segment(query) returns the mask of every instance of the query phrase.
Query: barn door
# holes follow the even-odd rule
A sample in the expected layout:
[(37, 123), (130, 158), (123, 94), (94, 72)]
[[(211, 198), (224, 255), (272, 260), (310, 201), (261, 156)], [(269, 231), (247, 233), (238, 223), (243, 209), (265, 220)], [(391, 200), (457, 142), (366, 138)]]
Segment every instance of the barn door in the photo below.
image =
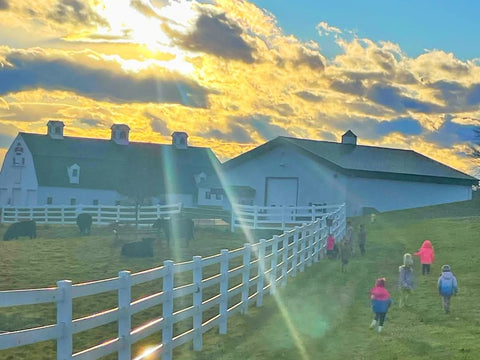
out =
[(266, 189), (265, 206), (297, 206), (298, 186), (298, 178), (266, 178)]
[(21, 206), (21, 189), (17, 188), (13, 188), (12, 193), (12, 205), (15, 206)]

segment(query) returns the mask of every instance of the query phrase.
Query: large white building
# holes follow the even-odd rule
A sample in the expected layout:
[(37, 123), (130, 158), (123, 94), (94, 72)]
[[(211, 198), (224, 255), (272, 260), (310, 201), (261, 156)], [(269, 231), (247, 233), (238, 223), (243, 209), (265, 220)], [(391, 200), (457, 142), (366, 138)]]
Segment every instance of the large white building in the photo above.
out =
[(185, 206), (212, 205), (222, 205), (225, 201), (222, 189), (210, 186), (220, 183), (216, 173), (220, 165), (219, 161), (209, 148), (188, 146), (188, 135), (184, 132), (173, 132), (172, 137), (172, 144), (129, 142), (129, 126), (122, 124), (114, 124), (111, 129), (111, 139), (98, 139), (63, 136), (64, 123), (60, 121), (49, 121), (47, 125), (47, 134), (19, 133), (6, 154), (0, 175), (0, 206), (69, 205), (115, 205), (136, 197), (147, 197), (154, 204), (181, 203)]
[(413, 151), (369, 146), (358, 145), (356, 135), (349, 131), (344, 134), (340, 143), (283, 137), (278, 137), (223, 164), (223, 170), (226, 178), (231, 185), (238, 185), (253, 189), (249, 203), (260, 206), (305, 206), (315, 204), (334, 204), (347, 203), (347, 216), (361, 215), (366, 208), (373, 208), (380, 212), (467, 200), (472, 198), (472, 185), (477, 185), (479, 180)]

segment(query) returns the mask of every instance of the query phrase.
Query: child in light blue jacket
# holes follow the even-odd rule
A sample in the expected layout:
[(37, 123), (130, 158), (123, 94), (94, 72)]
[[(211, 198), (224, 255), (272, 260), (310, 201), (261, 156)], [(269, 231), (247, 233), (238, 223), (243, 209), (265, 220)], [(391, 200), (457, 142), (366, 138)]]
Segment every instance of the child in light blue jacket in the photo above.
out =
[(451, 271), (451, 267), (448, 265), (442, 265), (442, 273), (438, 280), (438, 287), (439, 295), (442, 296), (442, 306), (447, 315), (450, 311), (450, 299), (452, 295), (457, 295), (458, 289), (457, 279), (456, 278)]

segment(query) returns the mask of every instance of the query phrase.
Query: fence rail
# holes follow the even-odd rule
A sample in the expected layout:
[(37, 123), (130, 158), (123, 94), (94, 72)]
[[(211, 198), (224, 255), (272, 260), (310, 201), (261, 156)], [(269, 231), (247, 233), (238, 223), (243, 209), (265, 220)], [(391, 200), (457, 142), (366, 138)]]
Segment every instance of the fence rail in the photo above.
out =
[[(75, 224), (78, 214), (83, 213), (89, 213), (92, 217), (93, 223), (105, 225), (117, 221), (124, 223), (136, 223), (136, 210), (135, 206), (114, 206), (92, 205), (79, 205), (71, 206), (61, 205), (59, 206), (51, 205), (39, 207), (3, 207), (1, 213), (1, 223), (12, 223), (23, 220), (34, 220), (38, 223), (61, 224)], [(182, 203), (167, 205), (145, 206), (139, 207), (138, 220), (140, 225), (152, 224), (158, 218), (182, 212)]]
[(334, 219), (340, 215), (345, 216), (345, 204), (340, 205), (308, 206), (291, 207), (287, 206), (269, 207), (242, 205), (234, 205), (231, 215), (231, 230), (233, 233), (236, 227), (255, 229), (262, 229), (271, 230), (276, 229), (287, 230), (304, 224), (308, 222), (312, 222), (318, 219)]
[[(166, 360), (172, 359), (173, 349), (193, 340), (193, 350), (202, 350), (203, 333), (218, 326), (220, 334), (226, 334), (228, 326), (227, 319), (237, 313), (247, 313), (250, 305), (262, 306), (264, 296), (275, 293), (278, 287), (286, 284), (288, 277), (294, 276), (318, 260), (323, 256), (329, 229), (339, 238), (345, 233), (345, 210), (342, 206), (329, 216), (335, 219), (335, 225), (328, 224), (325, 216), (301, 227), (296, 227), (268, 240), (262, 239), (256, 243), (247, 243), (243, 247), (230, 251), (224, 249), (219, 254), (204, 258), (195, 255), (191, 262), (175, 263), (168, 260), (160, 267), (132, 274), (128, 271), (119, 272), (118, 277), (74, 285), (70, 280), (60, 280), (55, 288), (27, 290), (0, 291), (0, 307), (37, 304), (49, 302), (57, 304), (57, 324), (0, 334), (0, 351), (48, 340), (57, 341), (57, 359), (97, 359), (116, 352), (119, 360), (132, 359), (132, 345), (150, 335), (161, 332), (160, 343), (152, 345), (146, 353), (136, 355), (135, 360), (148, 359), (153, 355)], [(74, 319), (72, 315), (72, 304), (75, 299), (108, 291), (117, 291), (117, 306), (95, 314)], [(73, 334), (92, 329), (113, 322), (117, 323), (117, 336), (101, 344), (73, 353)], [(156, 279), (162, 279), (162, 290), (136, 299), (132, 298), (132, 287)], [(162, 315), (132, 329), (132, 315), (158, 305), (162, 305)], [(190, 319), (190, 328), (180, 333), (175, 333), (175, 324)], [(211, 271), (212, 266), (218, 270)]]

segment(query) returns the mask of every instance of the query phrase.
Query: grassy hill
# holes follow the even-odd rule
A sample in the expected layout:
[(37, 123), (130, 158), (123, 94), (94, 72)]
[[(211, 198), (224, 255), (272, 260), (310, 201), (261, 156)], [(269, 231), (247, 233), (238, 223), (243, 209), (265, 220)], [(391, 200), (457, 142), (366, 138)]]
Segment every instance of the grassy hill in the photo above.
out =
[[(218, 335), (216, 328), (205, 335), (203, 352), (192, 352), (190, 343), (174, 350), (174, 359), (190, 360), (265, 359), (470, 359), (480, 359), (480, 345), (477, 340), (480, 334), (480, 308), (477, 303), (479, 298), (480, 254), (478, 250), (478, 235), (480, 231), (480, 203), (478, 198), (472, 201), (425, 208), (379, 214), (376, 223), (372, 224), (361, 218), (354, 219), (356, 230), (360, 221), (367, 223), (367, 255), (352, 259), (347, 273), (340, 273), (340, 263), (335, 260), (324, 260), (308, 268), (294, 279), (290, 278), (287, 287), (280, 288), (276, 297), (267, 297), (263, 308), (250, 308), (248, 314), (236, 316), (228, 321), (228, 335)], [(79, 238), (77, 228), (39, 225), (39, 239), (22, 239), (9, 242), (0, 242), (0, 259), (1, 263), (0, 290), (52, 286), (60, 279), (71, 279), (74, 283), (116, 276), (119, 270), (129, 269), (134, 272), (160, 265), (166, 259), (177, 261), (189, 260), (194, 255), (211, 255), (223, 248), (235, 249), (247, 241), (240, 232), (232, 234), (226, 229), (200, 228), (197, 232), (197, 240), (188, 247), (180, 246), (168, 249), (164, 243), (158, 244), (153, 259), (125, 259), (120, 256), (120, 248), (114, 244), (111, 232), (105, 228), (94, 228), (92, 236)], [(417, 259), (415, 266), (419, 284), (411, 298), (411, 307), (399, 309), (395, 304), (388, 313), (383, 333), (379, 334), (368, 329), (372, 316), (367, 294), (377, 276), (387, 277), (387, 286), (395, 301), (398, 297), (397, 284), (398, 270), (404, 252), (416, 252), (424, 239), (430, 239), (435, 247), (436, 259), (431, 275), (422, 277)], [(54, 320), (55, 308), (46, 306), (39, 306), (27, 311), (22, 308), (0, 309), (0, 331), (42, 325)], [(459, 295), (452, 299), (451, 312), (448, 316), (441, 311), (441, 300), (436, 291), (437, 278), (443, 263), (449, 263), (459, 282)], [(8, 351), (0, 351), (0, 359), (54, 359), (55, 343), (48, 342)], [(74, 347), (79, 348), (103, 338), (105, 333), (114, 333), (114, 327), (99, 328), (97, 333), (85, 332), (74, 338)], [(107, 294), (99, 298), (92, 298), (89, 305), (74, 304), (75, 316), (99, 309), (113, 297)], [(140, 295), (144, 289), (138, 289), (134, 295)], [(3, 226), (0, 230), (0, 237), (7, 227)], [(142, 322), (141, 316), (133, 322)]]

